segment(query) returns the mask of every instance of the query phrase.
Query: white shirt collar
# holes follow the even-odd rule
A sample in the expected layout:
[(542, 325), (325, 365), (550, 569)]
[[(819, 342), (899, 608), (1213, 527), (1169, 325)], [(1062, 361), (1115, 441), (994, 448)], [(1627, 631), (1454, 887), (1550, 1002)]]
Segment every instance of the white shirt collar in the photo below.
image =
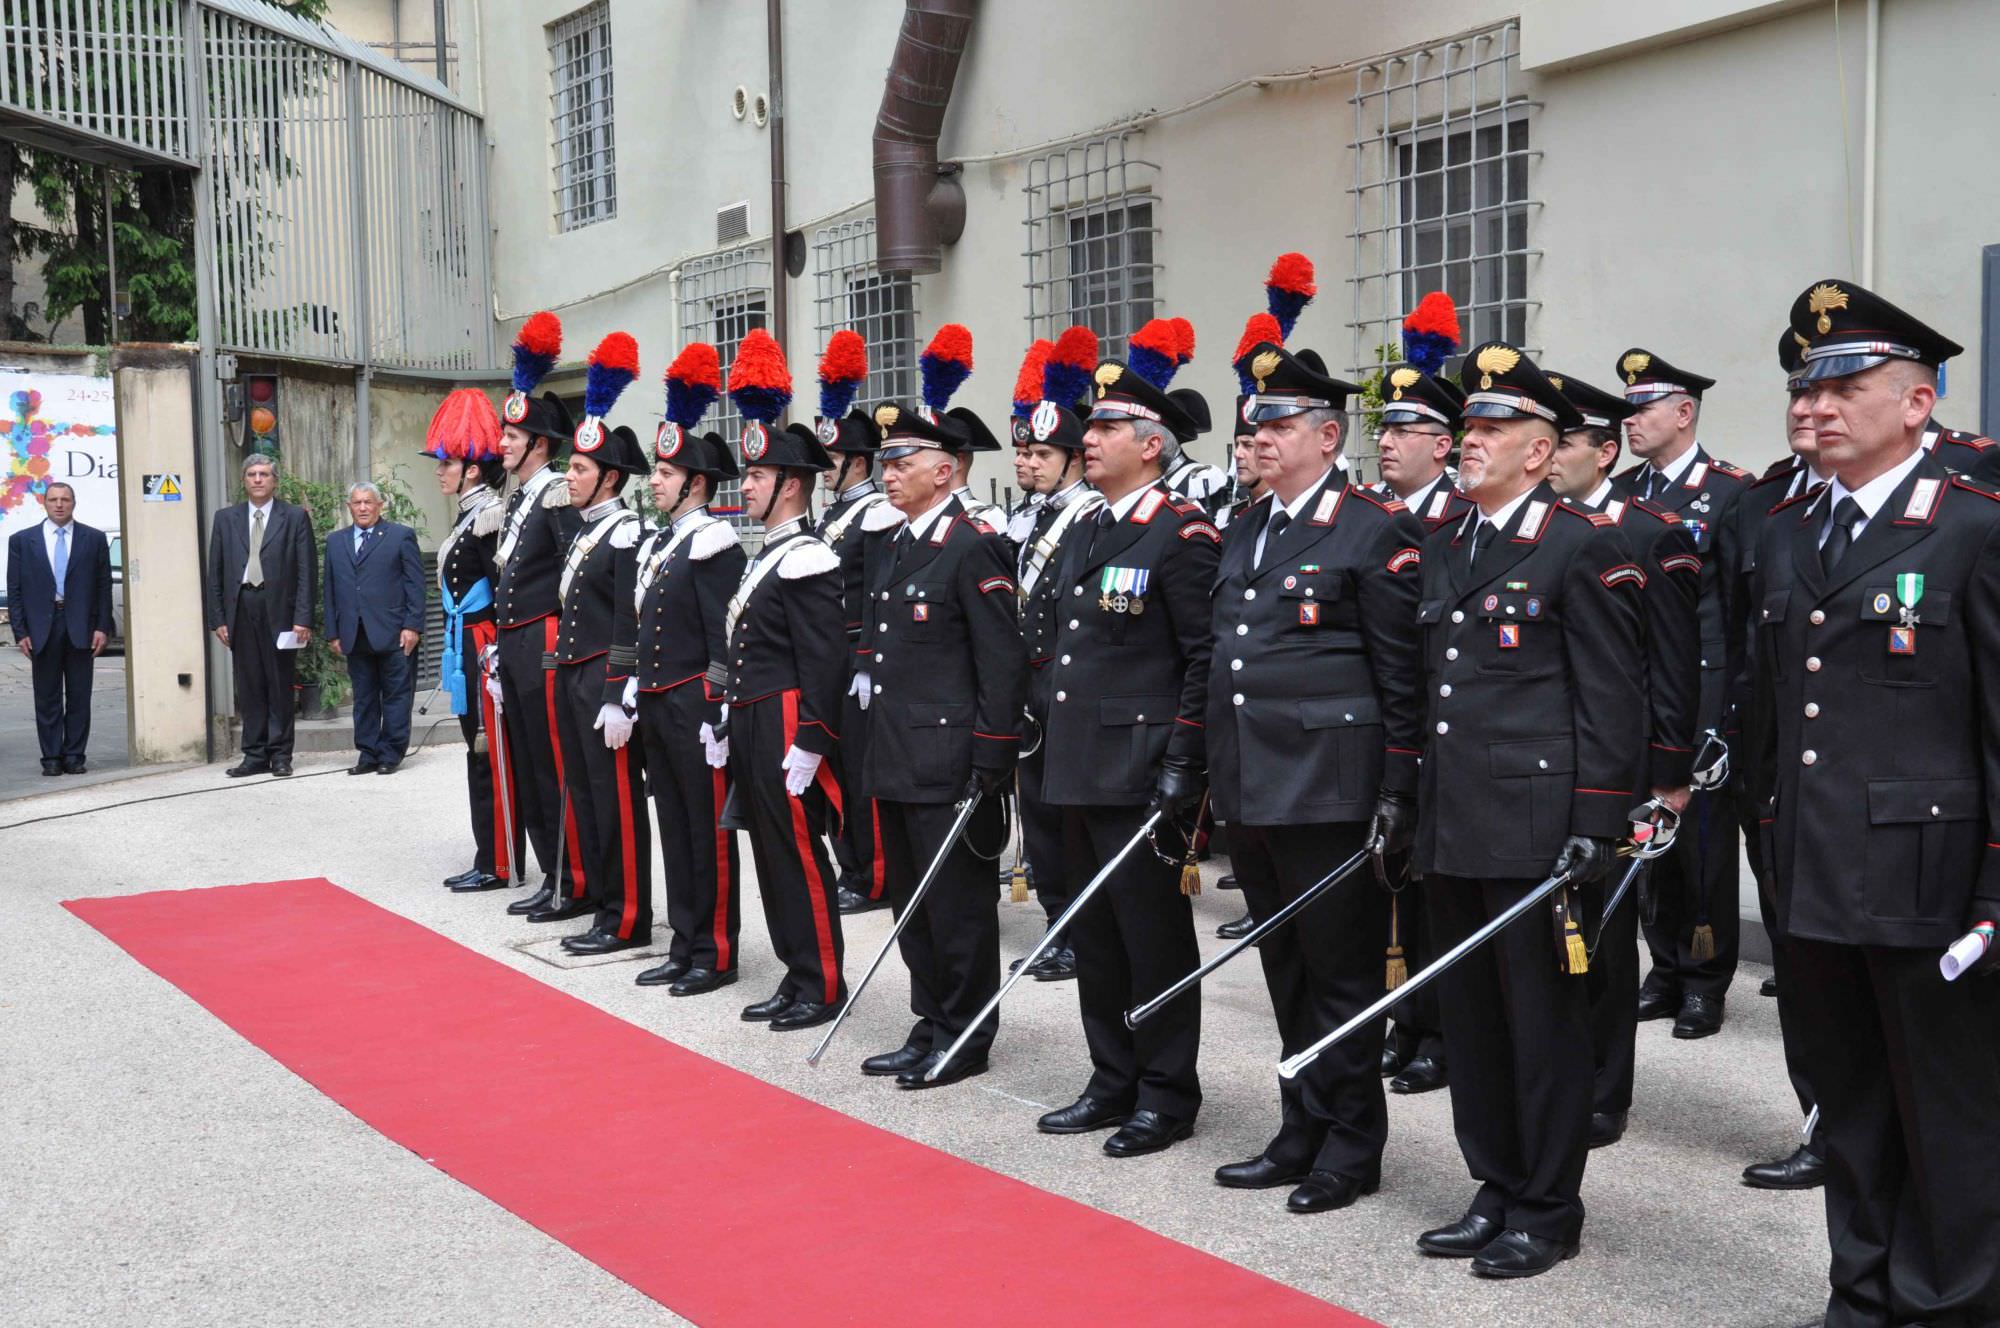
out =
[[(1330, 465), (1322, 475), (1298, 493), (1291, 502), (1278, 504), (1291, 519), (1298, 519), (1313, 498), (1327, 482), (1338, 466)], [(1272, 501), (1277, 502), (1275, 492)]]
[(246, 505), (252, 517), (259, 512), (266, 515), (267, 521), (275, 497), (261, 505), (246, 499)]
[(1696, 440), (1679, 457), (1664, 467), (1651, 466), (1668, 485), (1679, 480), (1684, 473), (1692, 466), (1700, 451), (1700, 445)]
[(764, 533), (764, 548), (768, 549), (772, 544), (805, 528), (807, 519), (804, 514), (784, 520), (775, 526), (767, 528)]
[(845, 502), (855, 500), (872, 493), (880, 491), (880, 487), (872, 477), (842, 490), (838, 495), (837, 501)]
[(678, 531), (688, 524), (709, 516), (706, 505), (704, 504), (688, 510), (672, 520), (669, 527), (670, 531)]
[(1138, 488), (1115, 501), (1107, 502), (1108, 510), (1112, 513), (1114, 520), (1123, 521), (1136, 507), (1146, 494), (1159, 487), (1161, 481), (1156, 480)]
[(1517, 509), (1532, 496), (1535, 490), (1531, 488), (1505, 504), (1490, 517), (1486, 517), (1481, 509), (1475, 505), (1474, 512), (1476, 519), (1471, 531), (1476, 534), (1480, 525), (1489, 522), (1504, 530)]
[(1581, 500), (1581, 505), (1596, 511), (1603, 511), (1612, 497), (1614, 487), (1612, 481), (1607, 477), (1586, 497)]
[(924, 512), (913, 518), (905, 517), (905, 525), (913, 541), (926, 537), (957, 495), (957, 493), (947, 495)]
[(1898, 486), (1923, 460), (1926, 452), (1920, 447), (1897, 466), (1867, 482), (1857, 490), (1849, 490), (1836, 475), (1832, 483), (1829, 504), (1836, 505), (1845, 498), (1852, 497), (1861, 509), (1865, 520), (1872, 520)]
[(623, 506), (623, 498), (619, 495), (613, 495), (581, 513), (583, 518), (586, 523), (595, 521), (611, 513), (615, 508)]

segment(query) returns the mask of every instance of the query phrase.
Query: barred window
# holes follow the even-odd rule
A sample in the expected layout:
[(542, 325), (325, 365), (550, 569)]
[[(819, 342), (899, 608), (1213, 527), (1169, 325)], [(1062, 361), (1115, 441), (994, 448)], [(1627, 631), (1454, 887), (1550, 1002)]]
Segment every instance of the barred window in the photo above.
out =
[[(681, 302), (681, 342), (707, 341), (715, 345), (724, 371), (724, 392), (703, 424), (719, 432), (740, 461), (741, 417), (726, 392), (728, 368), (734, 363), (738, 346), (751, 329), (769, 327), (771, 264), (769, 245), (758, 243), (691, 260), (682, 269)], [(711, 507), (720, 515), (729, 516), (739, 528), (754, 525), (741, 512), (736, 482), (722, 484)]]
[(866, 344), (869, 372), (856, 403), (864, 405), (885, 400), (911, 401), (916, 397), (918, 349), (916, 287), (910, 273), (884, 273), (876, 266), (875, 221), (873, 216), (816, 229), (813, 240), (816, 278), (815, 325), (821, 351), (833, 333), (844, 328), (856, 331)]
[(1129, 334), (1156, 314), (1159, 216), (1158, 165), (1132, 156), (1135, 135), (1122, 133), (1065, 147), (1029, 161), (1026, 214), (1030, 337), (1053, 337), (1071, 323), (1083, 323), (1099, 333), (1105, 357), (1123, 356)]
[(598, 0), (547, 27), (552, 74), (553, 195), (557, 230), (568, 231), (616, 216), (612, 57), (608, 0)]
[(1540, 203), (1530, 196), (1531, 120), (1539, 105), (1527, 97), (1519, 67), (1517, 24), (1510, 23), (1492, 31), (1384, 59), (1359, 70), (1355, 96), (1352, 316), (1354, 372), (1366, 376), (1397, 357), (1401, 318), (1430, 290), (1445, 290), (1458, 305), (1465, 346), (1497, 338), (1527, 346), (1530, 332), (1532, 262), (1540, 252), (1530, 247), (1531, 220)]

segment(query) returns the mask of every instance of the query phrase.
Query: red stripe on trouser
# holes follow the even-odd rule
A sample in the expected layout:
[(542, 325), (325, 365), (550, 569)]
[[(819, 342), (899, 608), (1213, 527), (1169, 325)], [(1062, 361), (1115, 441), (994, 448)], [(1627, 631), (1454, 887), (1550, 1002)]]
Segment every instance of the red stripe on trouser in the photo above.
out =
[[(830, 1004), (837, 999), (841, 975), (835, 953), (830, 919), (827, 910), (827, 887), (819, 872), (813, 851), (814, 834), (808, 823), (802, 800), (798, 797), (788, 796), (795, 846), (807, 884), (822, 969), (825, 1003)], [(795, 689), (783, 693), (783, 731), (787, 751), (794, 747), (798, 728), (798, 694)], [(827, 773), (827, 763), (822, 759), (816, 781), (828, 787), (833, 783)], [(839, 806), (838, 788), (831, 788), (829, 794), (837, 810)]]
[[(560, 814), (564, 817), (564, 841), (571, 870), (572, 899), (583, 899), (586, 894), (586, 881), (572, 800), (564, 799)], [(556, 674), (555, 670), (545, 670), (544, 686), (549, 730), (560, 790), (566, 789), (566, 779), (557, 717)], [(559, 619), (552, 617), (545, 620), (545, 653), (554, 652), (560, 628)]]
[[(616, 779), (622, 853), (623, 905), (618, 935), (620, 939), (630, 939), (635, 927), (639, 904), (639, 890), (643, 887), (638, 879), (633, 815), (629, 773), (629, 746), (613, 750)], [(650, 887), (649, 881), (643, 884)]]
[[(500, 719), (493, 706), (492, 697), (484, 686), (485, 676), (483, 670), (475, 674), (479, 681), (479, 699), (482, 723), (488, 739), (487, 754), (493, 792), (491, 812), (493, 822), (494, 874), (504, 880), (511, 880), (511, 845), (506, 829), (506, 808), (512, 806), (513, 791), (502, 741), (496, 742), (493, 737), (499, 729)], [(487, 648), (496, 644), (497, 630), (491, 622), (470, 625), (466, 630), (471, 642), (473, 659), (480, 658)]]
[(878, 807), (871, 798), (868, 802), (873, 849), (873, 855), (871, 863), (872, 887), (869, 898), (874, 901), (883, 898), (886, 886), (886, 873), (881, 832), (881, 824)]
[[(733, 965), (729, 938), (730, 902), (735, 885), (731, 868), (729, 851), (733, 832), (722, 828), (718, 823), (714, 831), (717, 888), (713, 927), (717, 958), (716, 972), (728, 971)], [(727, 803), (728, 783), (725, 769), (711, 769), (715, 806), (718, 810)]]

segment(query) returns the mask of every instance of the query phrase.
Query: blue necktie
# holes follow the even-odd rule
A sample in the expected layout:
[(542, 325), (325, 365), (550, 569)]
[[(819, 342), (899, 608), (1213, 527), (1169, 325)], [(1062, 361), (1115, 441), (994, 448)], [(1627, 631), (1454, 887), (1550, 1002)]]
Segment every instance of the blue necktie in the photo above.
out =
[(57, 528), (54, 570), (57, 598), (63, 599), (69, 558), (67, 539), (69, 527), (65, 524)]

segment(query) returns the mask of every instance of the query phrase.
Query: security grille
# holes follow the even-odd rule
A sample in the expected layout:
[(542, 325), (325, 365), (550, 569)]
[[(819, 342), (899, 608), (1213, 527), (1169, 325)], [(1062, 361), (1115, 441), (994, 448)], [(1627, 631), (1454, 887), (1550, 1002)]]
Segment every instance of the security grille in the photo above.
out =
[(1401, 318), (1428, 291), (1443, 289), (1457, 302), (1465, 346), (1496, 338), (1528, 345), (1531, 263), (1541, 252), (1530, 247), (1530, 219), (1541, 204), (1530, 196), (1531, 120), (1539, 105), (1526, 96), (1519, 67), (1517, 24), (1510, 23), (1490, 31), (1384, 59), (1359, 70), (1355, 95), (1352, 299), (1353, 354), (1350, 369), (1365, 376), (1397, 357)]
[(1160, 226), (1157, 164), (1134, 157), (1135, 135), (1123, 133), (1073, 144), (1029, 161), (1026, 212), (1030, 338), (1054, 336), (1069, 323), (1083, 323), (1099, 333), (1104, 356), (1123, 356), (1129, 334), (1154, 315), (1160, 264), (1156, 259)]
[(552, 69), (552, 120), (554, 155), (554, 209), (558, 231), (568, 231), (616, 216), (615, 154), (614, 150), (612, 52), (607, 0), (599, 0), (547, 27)]
[[(741, 462), (740, 443), (742, 420), (726, 392), (728, 367), (734, 362), (738, 345), (752, 328), (768, 327), (771, 273), (771, 259), (768, 245), (758, 243), (691, 260), (682, 269), (681, 320), (682, 342), (707, 341), (716, 346), (724, 371), (725, 390), (704, 425), (720, 433)], [(719, 514), (729, 516), (739, 528), (755, 526), (740, 511), (737, 485), (732, 482), (722, 485), (712, 506)], [(794, 365), (795, 391), (802, 390), (810, 375), (802, 379)]]
[(869, 372), (856, 403), (864, 405), (885, 400), (910, 401), (916, 395), (917, 315), (915, 285), (910, 273), (883, 273), (876, 267), (875, 220), (871, 217), (816, 229), (813, 242), (816, 278), (815, 325), (821, 351), (835, 330), (852, 329), (862, 336), (867, 349)]

